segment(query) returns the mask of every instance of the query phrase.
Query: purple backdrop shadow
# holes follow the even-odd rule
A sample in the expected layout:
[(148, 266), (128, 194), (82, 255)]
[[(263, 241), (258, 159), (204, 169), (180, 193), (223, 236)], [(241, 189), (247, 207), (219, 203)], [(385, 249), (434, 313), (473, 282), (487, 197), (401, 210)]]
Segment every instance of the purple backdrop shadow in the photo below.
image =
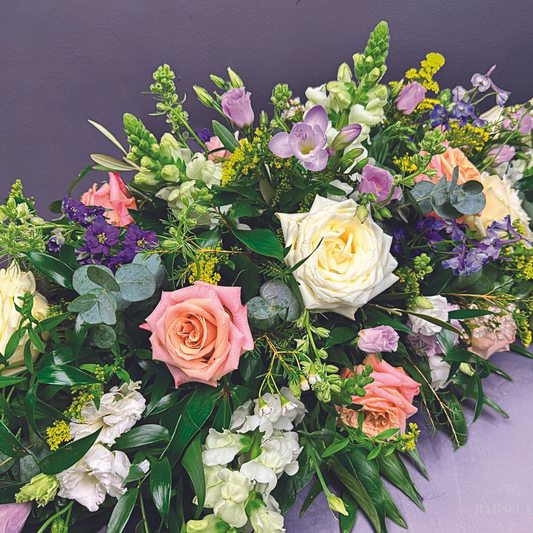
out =
[[(510, 103), (520, 103), (533, 96), (531, 83), (533, 36), (531, 29), (532, 0), (410, 0), (406, 1), (308, 0), (229, 0), (224, 2), (171, 0), (153, 2), (137, 0), (92, 0), (88, 2), (26, 0), (3, 3), (0, 20), (0, 135), (0, 198), (5, 197), (13, 180), (23, 178), (27, 193), (35, 197), (41, 216), (50, 217), (46, 208), (51, 201), (62, 196), (78, 173), (91, 162), (89, 153), (106, 153), (120, 157), (118, 150), (86, 122), (88, 118), (103, 124), (123, 142), (122, 114), (129, 111), (143, 120), (158, 135), (166, 131), (165, 119), (146, 116), (155, 109), (152, 97), (140, 93), (149, 89), (152, 73), (161, 63), (168, 62), (177, 74), (178, 94), (188, 94), (186, 108), (191, 114), (194, 129), (210, 126), (214, 114), (197, 102), (192, 87), (193, 83), (212, 89), (209, 73), (224, 75), (228, 65), (241, 75), (251, 93), (257, 117), (261, 108), (271, 112), (268, 99), (275, 83), (288, 82), (295, 95), (304, 96), (304, 89), (335, 78), (338, 65), (344, 61), (351, 65), (352, 53), (363, 51), (369, 33), (382, 18), (389, 21), (391, 35), (388, 79), (399, 79), (409, 68), (417, 66), (427, 52), (440, 51), (448, 61), (438, 77), (443, 87), (469, 83), (472, 73), (485, 72), (494, 64), (499, 65), (493, 75), (497, 85), (512, 92)], [(91, 172), (75, 193), (79, 195), (93, 183), (106, 178), (101, 173)]]

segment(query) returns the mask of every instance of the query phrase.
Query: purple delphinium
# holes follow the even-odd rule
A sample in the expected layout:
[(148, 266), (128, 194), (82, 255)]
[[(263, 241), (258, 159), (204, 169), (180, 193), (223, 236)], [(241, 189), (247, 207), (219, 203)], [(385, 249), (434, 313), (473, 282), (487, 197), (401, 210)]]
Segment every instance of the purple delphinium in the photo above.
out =
[(62, 210), (66, 215), (68, 220), (72, 222), (77, 223), (86, 228), (90, 226), (99, 217), (103, 217), (105, 210), (103, 207), (93, 206), (85, 206), (81, 201), (77, 201), (65, 196), (62, 202)]
[(211, 138), (211, 135), (208, 129), (207, 128), (203, 128), (203, 129), (197, 132), (197, 136), (200, 141), (204, 143), (209, 142)]
[(119, 243), (119, 229), (116, 227), (108, 224), (103, 217), (98, 217), (90, 227), (86, 229), (85, 237), (87, 250), (92, 254), (97, 254), (101, 253), (107, 255), (112, 247)]
[(56, 235), (51, 236), (48, 242), (48, 247), (50, 251), (54, 252), (58, 252), (63, 244), (65, 243), (65, 238), (60, 234)]
[(459, 127), (464, 127), (468, 123), (468, 119), (473, 115), (474, 111), (474, 106), (466, 101), (459, 100), (455, 105), (450, 116), (450, 117), (454, 119), (458, 119)]
[(152, 231), (146, 231), (134, 224), (129, 225), (128, 233), (124, 239), (124, 247), (134, 251), (143, 251), (153, 249), (158, 243), (156, 233)]
[(123, 265), (131, 263), (135, 257), (136, 253), (133, 249), (125, 248), (115, 256), (111, 256), (107, 258), (105, 262), (105, 266), (109, 267), (114, 273), (117, 268)]
[(270, 140), (269, 145), (270, 150), (276, 155), (281, 158), (287, 158), (293, 156), (297, 157), (304, 165), (307, 170), (314, 171), (321, 171), (327, 166), (328, 158), (328, 153), (325, 147), (327, 140), (325, 133), (328, 126), (328, 118), (325, 108), (319, 105), (315, 105), (305, 116), (304, 121), (294, 124), (290, 133), (282, 132), (278, 133)]
[(447, 111), (445, 107), (440, 104), (436, 104), (432, 110), (430, 114), (431, 123), (431, 127), (436, 128), (434, 127), (443, 126), (446, 130), (450, 130), (451, 128), (449, 124), (449, 120), (450, 116)]
[(75, 255), (77, 262), (81, 265), (98, 265), (102, 264), (105, 260), (105, 256), (102, 254), (94, 255), (96, 254), (91, 253), (90, 249), (86, 245), (83, 247), (75, 250)]
[(485, 92), (491, 87), (496, 93), (497, 104), (500, 106), (504, 105), (508, 99), (510, 92), (504, 91), (496, 86), (491, 80), (490, 76), (496, 66), (495, 64), (488, 72), (484, 75), (477, 73), (473, 75), (471, 80), (473, 87), (477, 89), (481, 92)]
[(401, 239), (405, 239), (405, 234), (403, 229), (401, 228), (396, 228), (394, 229), (393, 230), (393, 240), (392, 251), (396, 253), (402, 253), (403, 249), (401, 241)]

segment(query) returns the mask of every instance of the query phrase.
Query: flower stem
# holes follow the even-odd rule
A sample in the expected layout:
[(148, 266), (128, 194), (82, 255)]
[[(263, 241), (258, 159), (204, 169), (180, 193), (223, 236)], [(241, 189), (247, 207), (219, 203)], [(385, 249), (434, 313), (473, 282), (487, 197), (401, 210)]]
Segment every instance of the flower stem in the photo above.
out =
[(74, 503), (74, 500), (70, 500), (72, 501), (62, 510), (50, 517), (37, 532), (38, 533), (44, 533), (49, 525), (58, 517), (60, 516), (71, 509)]
[(149, 528), (145, 511), (144, 503), (141, 490), (139, 489), (140, 502), (141, 506), (141, 510), (143, 521), (145, 532), (146, 533), (150, 533), (150, 529)]

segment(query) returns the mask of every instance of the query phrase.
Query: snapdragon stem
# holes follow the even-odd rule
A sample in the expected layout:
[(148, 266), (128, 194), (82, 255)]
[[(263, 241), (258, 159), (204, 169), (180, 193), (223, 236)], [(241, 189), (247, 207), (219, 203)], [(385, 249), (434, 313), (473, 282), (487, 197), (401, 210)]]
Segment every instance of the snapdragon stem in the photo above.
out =
[(44, 533), (49, 525), (53, 523), (54, 520), (63, 514), (71, 509), (74, 503), (74, 500), (71, 500), (69, 504), (62, 510), (50, 517), (37, 532), (38, 533)]

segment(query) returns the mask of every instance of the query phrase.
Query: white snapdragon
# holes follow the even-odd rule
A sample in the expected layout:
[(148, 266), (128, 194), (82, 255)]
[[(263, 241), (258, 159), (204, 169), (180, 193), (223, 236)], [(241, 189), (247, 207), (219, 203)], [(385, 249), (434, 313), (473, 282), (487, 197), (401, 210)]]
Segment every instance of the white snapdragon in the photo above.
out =
[(127, 491), (124, 482), (130, 470), (131, 464), (126, 454), (120, 451), (112, 452), (100, 444), (95, 444), (83, 458), (74, 465), (56, 476), (60, 486), (58, 496), (75, 500), (92, 512), (97, 511), (99, 506), (104, 501), (107, 494), (118, 499)]
[(168, 202), (170, 208), (182, 210), (193, 202), (192, 196), (193, 192), (198, 192), (199, 190), (195, 185), (195, 181), (187, 181), (178, 185), (166, 187), (160, 190), (156, 195), (158, 197)]
[(221, 490), (224, 482), (218, 475), (222, 468), (218, 465), (208, 466), (204, 465), (204, 471), (206, 482), (206, 495), (204, 505), (207, 508), (213, 508), (221, 498)]
[(202, 458), (204, 465), (208, 466), (221, 465), (225, 466), (233, 460), (237, 454), (250, 447), (251, 443), (250, 438), (245, 435), (235, 434), (226, 429), (221, 433), (211, 428), (205, 442), (202, 454)]
[(176, 161), (179, 159), (183, 160), (185, 163), (189, 163), (192, 158), (192, 154), (191, 150), (187, 147), (182, 147), (173, 135), (169, 133), (165, 133), (161, 138), (160, 145), (160, 157), (171, 157)]
[(252, 509), (250, 517), (251, 524), (253, 528), (254, 533), (283, 533), (286, 531), (284, 527), (284, 517), (279, 513), (268, 509), (264, 506), (259, 504)]
[(102, 428), (97, 442), (112, 445), (119, 436), (130, 430), (141, 417), (147, 400), (137, 391), (140, 387), (140, 382), (130, 382), (129, 384), (125, 383), (120, 387), (114, 387), (107, 393), (102, 396), (98, 410), (94, 401), (90, 401), (80, 412), (84, 423), (79, 423), (75, 420), (70, 423), (70, 432), (74, 441), (89, 435)]
[(219, 185), (222, 177), (222, 170), (221, 166), (206, 158), (204, 154), (197, 152), (193, 157), (190, 163), (187, 164), (186, 169), (186, 174), (190, 179), (204, 182), (204, 183), (210, 187), (213, 185)]
[(248, 520), (245, 508), (245, 503), (254, 485), (240, 472), (223, 469), (217, 474), (223, 482), (220, 492), (221, 497), (214, 506), (214, 513), (220, 518), (233, 527), (239, 528), (244, 526)]

